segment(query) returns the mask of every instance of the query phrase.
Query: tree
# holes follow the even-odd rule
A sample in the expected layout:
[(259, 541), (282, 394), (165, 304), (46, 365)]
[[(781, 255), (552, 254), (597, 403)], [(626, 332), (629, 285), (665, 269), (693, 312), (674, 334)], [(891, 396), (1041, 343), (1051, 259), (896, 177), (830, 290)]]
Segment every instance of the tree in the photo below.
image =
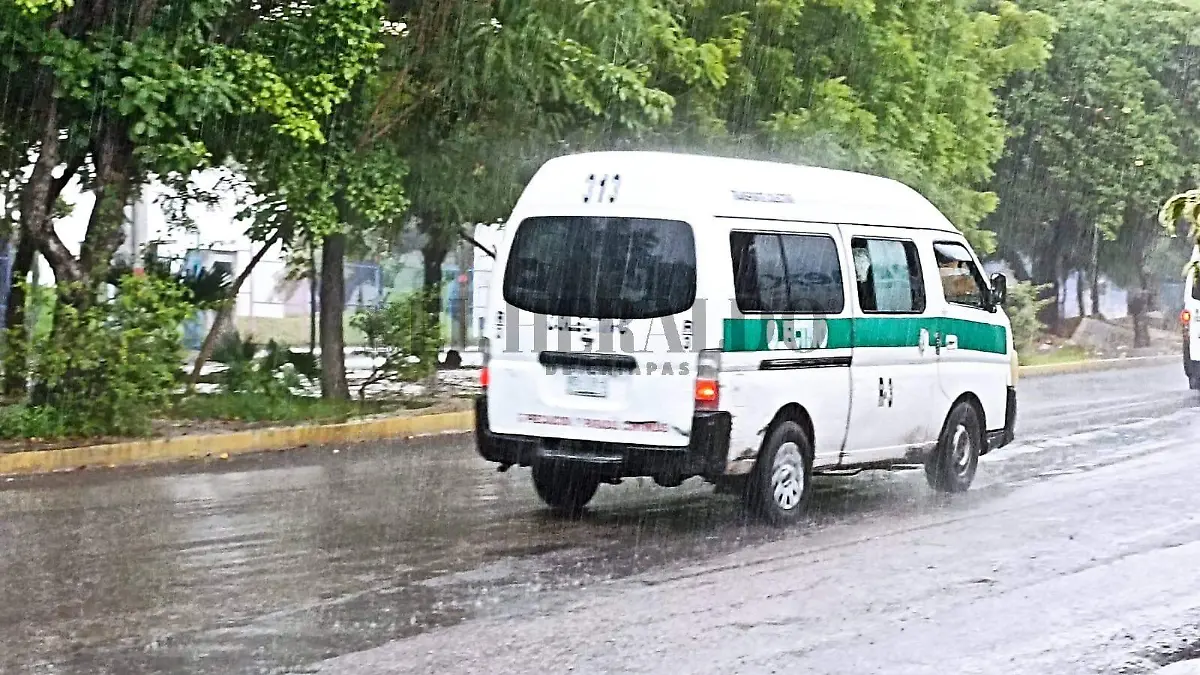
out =
[[(1155, 218), (1162, 195), (1176, 191), (1195, 171), (1196, 138), (1200, 130), (1200, 112), (1194, 78), (1200, 55), (1187, 33), (1200, 17), (1196, 11), (1166, 0), (1135, 1), (1043, 0), (1024, 3), (1052, 14), (1062, 26), (1055, 39), (1053, 56), (1044, 71), (1014, 77), (1007, 86), (1002, 112), (1013, 130), (992, 187), (1001, 195), (1001, 207), (987, 223), (998, 232), (1004, 258), (1031, 261), (1030, 277), (1039, 284), (1051, 284), (1057, 294), (1059, 283), (1073, 270), (1088, 272), (1094, 285), (1103, 272), (1129, 285), (1138, 347), (1148, 342), (1144, 315), (1152, 303), (1148, 265), (1158, 234)], [(1054, 305), (1051, 320), (1060, 315)]]
[(861, 0), (800, 1), (721, 0), (690, 6), (679, 15), (682, 34), (694, 36), (706, 60), (721, 65), (720, 87), (696, 87), (697, 78), (679, 80), (666, 74), (651, 81), (677, 98), (674, 126), (652, 142), (668, 147), (693, 146), (734, 154), (884, 174), (910, 184), (931, 197), (982, 251), (992, 250), (992, 236), (976, 226), (995, 207), (996, 195), (981, 190), (1003, 148), (1004, 127), (996, 115), (996, 90), (1013, 73), (1034, 70), (1045, 62), (1054, 24), (1043, 12), (1025, 11), (1012, 2)]
[(411, 213), (424, 237), (424, 292), (432, 317), (440, 314), (441, 265), (466, 223), (489, 222), (505, 214), (540, 160), (562, 149), (561, 139), (589, 124), (631, 132), (670, 122), (675, 100), (651, 81), (670, 78), (719, 80), (723, 77), (716, 47), (706, 48), (685, 35), (671, 10), (678, 3), (652, 0), (618, 3), (589, 2), (565, 3), (554, 0), (502, 0), (497, 2), (391, 3), (407, 28), (393, 56), (399, 67), (368, 124), (368, 139), (390, 141), (407, 161), (410, 171), (407, 187)]

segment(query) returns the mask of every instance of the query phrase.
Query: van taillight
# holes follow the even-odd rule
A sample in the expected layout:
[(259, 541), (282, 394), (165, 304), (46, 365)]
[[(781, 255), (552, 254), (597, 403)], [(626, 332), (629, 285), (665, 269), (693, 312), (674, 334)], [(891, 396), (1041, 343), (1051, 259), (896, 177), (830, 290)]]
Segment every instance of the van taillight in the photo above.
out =
[(481, 337), (479, 341), (479, 345), (482, 361), (482, 367), (480, 377), (480, 384), (482, 388), (487, 389), (489, 382), (490, 346), (490, 340), (486, 337)]
[(696, 410), (716, 411), (719, 407), (720, 392), (719, 387), (720, 351), (707, 350), (700, 353), (697, 364), (697, 375), (694, 398)]
[(1184, 309), (1181, 313), (1180, 320), (1182, 325), (1188, 325), (1192, 320), (1192, 314), (1190, 310)]

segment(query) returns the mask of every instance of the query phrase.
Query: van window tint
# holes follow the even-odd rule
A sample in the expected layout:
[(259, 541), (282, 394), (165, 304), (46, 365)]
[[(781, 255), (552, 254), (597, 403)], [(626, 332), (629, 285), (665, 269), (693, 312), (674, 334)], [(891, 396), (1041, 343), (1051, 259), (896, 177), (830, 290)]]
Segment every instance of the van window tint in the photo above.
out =
[(868, 313), (923, 313), (926, 308), (926, 299), (918, 252), (914, 243), (909, 241), (861, 238), (853, 238), (852, 249), (861, 310)]
[(984, 309), (988, 295), (988, 287), (968, 251), (963, 245), (955, 243), (935, 243), (935, 251), (945, 299), (951, 303)]
[(606, 319), (644, 319), (678, 314), (692, 307), (696, 294), (696, 261), (693, 231), (688, 224), (671, 220), (569, 216), (528, 218), (518, 226), (511, 246), (502, 288), (505, 301), (517, 309), (539, 314)]
[(839, 258), (835, 242), (829, 236), (734, 232), (730, 236), (736, 300), (740, 312), (839, 314), (844, 309), (844, 292)]

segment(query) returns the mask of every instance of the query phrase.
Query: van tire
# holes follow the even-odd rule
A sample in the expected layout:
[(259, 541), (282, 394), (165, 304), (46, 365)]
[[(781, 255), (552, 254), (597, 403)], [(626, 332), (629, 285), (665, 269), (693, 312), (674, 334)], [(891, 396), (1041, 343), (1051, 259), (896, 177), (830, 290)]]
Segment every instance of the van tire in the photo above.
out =
[(1194, 375), (1189, 378), (1189, 385), (1191, 390), (1196, 391), (1200, 391), (1200, 375)]
[(536, 492), (543, 501), (555, 511), (572, 517), (580, 515), (587, 504), (595, 495), (601, 482), (599, 476), (582, 468), (565, 463), (553, 462), (535, 462), (532, 468), (532, 476)]
[(800, 520), (810, 500), (812, 478), (813, 450), (811, 442), (804, 430), (799, 424), (791, 421), (783, 421), (773, 427), (764, 443), (747, 484), (745, 496), (748, 509), (756, 516), (774, 527), (792, 525)]
[(934, 489), (942, 492), (955, 493), (964, 492), (968, 490), (976, 474), (982, 449), (982, 427), (979, 414), (974, 406), (965, 401), (957, 403), (948, 416), (934, 452), (925, 462), (925, 471), (928, 484)]

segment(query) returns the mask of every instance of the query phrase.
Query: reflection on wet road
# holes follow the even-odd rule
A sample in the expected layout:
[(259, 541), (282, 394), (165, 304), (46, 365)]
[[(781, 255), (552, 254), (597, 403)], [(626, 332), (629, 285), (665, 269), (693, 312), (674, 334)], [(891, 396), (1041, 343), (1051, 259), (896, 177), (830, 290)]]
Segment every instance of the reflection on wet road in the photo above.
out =
[[(808, 525), (779, 533), (745, 521), (735, 497), (718, 496), (697, 480), (672, 490), (641, 480), (603, 489), (583, 522), (558, 521), (543, 510), (529, 485), (527, 470), (498, 474), (462, 440), (430, 440), (417, 447), (386, 446), (315, 450), (244, 458), (220, 465), (164, 467), (11, 480), (0, 489), (0, 672), (92, 673), (181, 672), (198, 673), (285, 672), (419, 635), (422, 648), (438, 643), (439, 629), (475, 621), (517, 625), (575, 602), (621, 594), (630, 575), (676, 575), (686, 568), (777, 547), (800, 547), (953, 517), (959, 510), (981, 508), (1021, 490), (1043, 489), (1057, 477), (1083, 474), (1200, 443), (1198, 400), (1183, 384), (1178, 367), (1026, 380), (1021, 387), (1020, 443), (986, 458), (975, 490), (957, 501), (931, 494), (919, 473), (865, 473), (853, 479), (821, 479)], [(439, 666), (398, 672), (451, 672)]]

